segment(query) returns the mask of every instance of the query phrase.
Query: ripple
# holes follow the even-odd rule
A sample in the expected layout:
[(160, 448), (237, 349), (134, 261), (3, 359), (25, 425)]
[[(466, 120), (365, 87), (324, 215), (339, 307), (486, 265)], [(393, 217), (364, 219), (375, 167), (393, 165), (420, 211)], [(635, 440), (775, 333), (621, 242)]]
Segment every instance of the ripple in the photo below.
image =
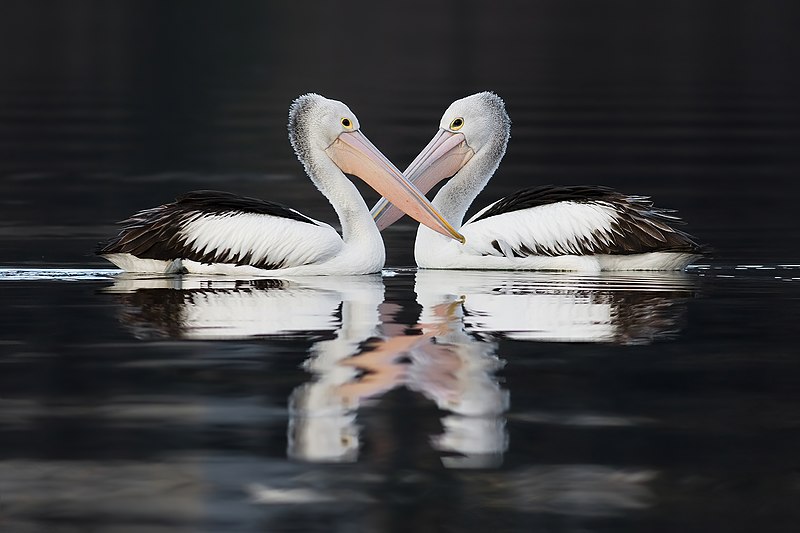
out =
[(697, 264), (686, 267), (686, 272), (695, 273), (702, 277), (731, 278), (762, 277), (768, 273), (771, 279), (787, 282), (796, 281), (800, 280), (800, 265), (796, 264), (745, 264), (723, 265)]
[(122, 273), (122, 271), (117, 269), (80, 269), (58, 268), (54, 269), (50, 268), (45, 269), (33, 268), (0, 268), (0, 281), (64, 280), (69, 281), (104, 279), (109, 279)]

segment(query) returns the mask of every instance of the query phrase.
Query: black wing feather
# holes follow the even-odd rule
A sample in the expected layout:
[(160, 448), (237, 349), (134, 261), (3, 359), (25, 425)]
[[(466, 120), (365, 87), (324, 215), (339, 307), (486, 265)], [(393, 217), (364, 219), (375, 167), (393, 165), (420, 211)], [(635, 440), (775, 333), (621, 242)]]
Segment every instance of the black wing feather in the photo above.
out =
[[(318, 225), (315, 221), (281, 204), (219, 191), (201, 190), (187, 193), (177, 198), (175, 202), (140, 211), (120, 223), (122, 228), (118, 235), (107, 241), (99, 243), (96, 253), (100, 255), (120, 253), (128, 253), (140, 258), (166, 260), (181, 258), (208, 264), (213, 262), (243, 265), (251, 264), (252, 254), (248, 253), (241, 257), (227, 250), (202, 252), (192, 249), (188, 244), (181, 230), (190, 220), (207, 215), (232, 215), (244, 213), (250, 213), (276, 216), (314, 225)], [(260, 263), (252, 266), (267, 269), (279, 269), (283, 264)]]

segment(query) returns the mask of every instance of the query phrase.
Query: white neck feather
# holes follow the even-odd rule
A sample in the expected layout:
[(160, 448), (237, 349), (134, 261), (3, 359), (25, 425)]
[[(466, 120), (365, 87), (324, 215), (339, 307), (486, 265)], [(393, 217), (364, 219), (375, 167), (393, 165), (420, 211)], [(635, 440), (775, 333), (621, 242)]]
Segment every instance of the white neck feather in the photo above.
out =
[[(502, 151), (490, 150), (479, 152), (458, 172), (442, 187), (431, 202), (438, 212), (457, 229), (461, 228), (467, 210), (486, 185), (498, 167), (504, 153), (504, 144)], [(418, 230), (417, 241), (434, 239), (439, 235), (421, 224)]]
[(484, 188), (499, 165), (499, 159), (486, 158), (487, 154), (476, 154), (460, 171), (443, 186), (432, 201), (432, 205), (457, 229), (461, 227), (463, 220), (468, 209), (475, 199)]
[(306, 162), (306, 170), (313, 183), (329, 201), (338, 215), (341, 224), (343, 241), (347, 244), (366, 243), (373, 244), (377, 242), (383, 249), (383, 243), (380, 233), (371, 216), (368, 208), (357, 188), (331, 160), (323, 153), (316, 153), (311, 156), (311, 160)]
[[(443, 186), (431, 202), (435, 209), (458, 230), (460, 230), (467, 210), (489, 181), (498, 167), (504, 154), (507, 141), (507, 135), (493, 149), (483, 150), (475, 154), (470, 161)], [(448, 244), (448, 239), (420, 224), (418, 229), (415, 245), (415, 257), (418, 265), (423, 265), (428, 263), (426, 258), (432, 254), (436, 256), (440, 246)]]

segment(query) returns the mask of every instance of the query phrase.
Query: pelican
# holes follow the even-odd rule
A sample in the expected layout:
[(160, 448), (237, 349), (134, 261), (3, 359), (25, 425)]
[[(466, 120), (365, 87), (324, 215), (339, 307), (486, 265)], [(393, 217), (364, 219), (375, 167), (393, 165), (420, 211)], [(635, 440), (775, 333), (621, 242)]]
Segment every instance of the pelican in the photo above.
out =
[[(605, 270), (681, 270), (700, 255), (701, 248), (690, 235), (672, 226), (681, 221), (668, 210), (655, 207), (647, 197), (625, 195), (605, 187), (593, 186), (543, 186), (523, 189), (482, 209), (462, 225), (467, 210), (495, 172), (505, 152), (510, 133), (510, 121), (502, 99), (490, 92), (481, 92), (453, 102), (441, 118), (439, 131), (405, 171), (405, 176), (425, 194), (439, 181), (450, 178), (431, 203), (466, 239), (466, 243), (450, 241), (423, 227), (418, 228), (415, 245), (415, 259), (419, 267), (442, 269), (542, 270), (563, 270), (593, 272)], [(390, 199), (383, 198), (371, 209), (378, 227), (383, 230), (403, 215), (392, 203)]]
[(386, 258), (383, 242), (363, 199), (345, 173), (356, 175), (419, 222), (456, 239), (463, 239), (372, 143), (361, 133), (358, 119), (345, 104), (312, 93), (297, 98), (290, 107), (288, 128), (291, 145), (313, 183), (329, 200), (341, 221), (342, 237), (329, 225), (303, 215), (297, 211), (279, 204), (218, 191), (194, 191), (178, 198), (175, 202), (139, 212), (121, 223), (123, 227), (119, 234), (99, 247), (98, 254), (127, 271), (141, 272), (264, 275), (356, 275), (379, 272)]

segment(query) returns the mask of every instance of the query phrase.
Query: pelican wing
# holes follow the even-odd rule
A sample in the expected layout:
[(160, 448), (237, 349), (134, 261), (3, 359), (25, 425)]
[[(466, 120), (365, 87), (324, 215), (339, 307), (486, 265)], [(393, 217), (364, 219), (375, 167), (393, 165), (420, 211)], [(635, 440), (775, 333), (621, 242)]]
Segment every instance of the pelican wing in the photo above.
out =
[(462, 229), (469, 243), (484, 255), (513, 257), (609, 254), (633, 254), (651, 252), (700, 252), (700, 247), (690, 235), (671, 226), (682, 223), (671, 211), (654, 207), (649, 197), (624, 195), (608, 188), (591, 186), (575, 186), (569, 187), (543, 186), (521, 190), (486, 207), (470, 219)]
[(121, 223), (123, 228), (116, 237), (101, 245), (98, 251), (101, 255), (127, 253), (143, 259), (173, 260), (179, 258), (207, 264), (220, 263), (247, 265), (269, 270), (322, 262), (336, 254), (343, 245), (342, 239), (331, 226), (307, 217), (294, 210), (280, 204), (218, 191), (193, 191), (178, 198), (175, 202), (139, 212)]

